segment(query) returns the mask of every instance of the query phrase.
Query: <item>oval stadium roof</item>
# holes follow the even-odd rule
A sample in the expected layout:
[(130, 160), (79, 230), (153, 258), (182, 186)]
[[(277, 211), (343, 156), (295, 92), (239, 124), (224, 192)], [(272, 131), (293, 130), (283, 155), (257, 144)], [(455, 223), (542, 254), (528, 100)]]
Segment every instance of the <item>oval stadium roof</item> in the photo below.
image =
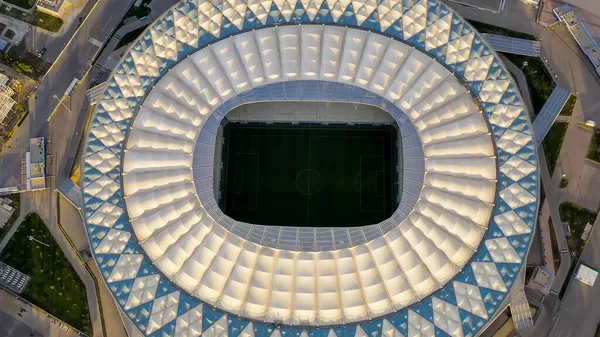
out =
[[(189, 0), (180, 2), (152, 24), (131, 47), (113, 73), (89, 127), (83, 162), (84, 217), (95, 258), (108, 286), (124, 312), (144, 335), (153, 336), (251, 336), (320, 335), (329, 337), (386, 336), (476, 336), (499, 309), (526, 259), (537, 213), (538, 181), (537, 160), (529, 118), (515, 84), (494, 53), (462, 18), (438, 1), (226, 1), (217, 3)], [(360, 103), (376, 106), (390, 113), (399, 125), (403, 150), (401, 203), (392, 217), (378, 224), (356, 228), (295, 228), (241, 223), (222, 213), (214, 198), (213, 177), (216, 131), (226, 112), (242, 104), (273, 101), (315, 101)]]

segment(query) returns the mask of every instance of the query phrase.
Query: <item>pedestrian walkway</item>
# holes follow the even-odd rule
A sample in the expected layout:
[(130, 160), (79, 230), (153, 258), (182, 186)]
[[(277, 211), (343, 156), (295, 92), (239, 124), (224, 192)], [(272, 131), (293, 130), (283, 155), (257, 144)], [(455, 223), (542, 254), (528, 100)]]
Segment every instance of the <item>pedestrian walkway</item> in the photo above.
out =
[(536, 139), (536, 145), (539, 146), (549, 131), (557, 117), (569, 98), (571, 94), (569, 90), (559, 85), (557, 85), (535, 119), (533, 123), (534, 134)]
[(6, 313), (0, 307), (0, 335), (4, 337), (20, 337), (24, 336), (37, 337), (42, 337), (42, 335), (37, 332), (32, 328), (12, 317)]
[(515, 282), (515, 285), (510, 294), (510, 305), (512, 316), (516, 331), (522, 331), (531, 328), (533, 325), (533, 321), (529, 305), (524, 289), (524, 270), (522, 270), (519, 276)]
[(540, 42), (535, 40), (530, 40), (499, 35), (491, 34), (484, 34), (483, 35), (492, 48), (499, 52), (503, 52), (513, 54), (536, 57), (540, 57)]
[[(79, 333), (65, 325), (57, 321), (46, 313), (15, 297), (11, 294), (5, 291), (0, 289), (0, 336), (5, 337), (21, 337), (32, 336), (57, 337), (80, 337)], [(14, 327), (19, 330), (14, 331), (9, 328)]]
[(75, 184), (71, 179), (66, 179), (58, 186), (57, 191), (64, 197), (75, 207), (79, 210), (81, 210), (81, 191), (80, 187)]

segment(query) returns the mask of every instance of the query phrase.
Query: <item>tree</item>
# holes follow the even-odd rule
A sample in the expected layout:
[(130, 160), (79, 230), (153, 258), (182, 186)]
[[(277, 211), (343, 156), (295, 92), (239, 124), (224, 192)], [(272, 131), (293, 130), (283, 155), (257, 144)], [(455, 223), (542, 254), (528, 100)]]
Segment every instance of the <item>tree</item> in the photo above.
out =
[(32, 67), (29, 65), (19, 61), (14, 61), (13, 64), (12, 64), (15, 70), (20, 73), (32, 73), (33, 71)]

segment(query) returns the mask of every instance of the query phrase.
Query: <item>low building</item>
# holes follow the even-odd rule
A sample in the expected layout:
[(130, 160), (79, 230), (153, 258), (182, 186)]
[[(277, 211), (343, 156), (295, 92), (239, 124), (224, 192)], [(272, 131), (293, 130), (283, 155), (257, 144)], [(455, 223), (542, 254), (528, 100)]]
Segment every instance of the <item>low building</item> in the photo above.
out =
[(30, 139), (30, 151), (26, 153), (27, 189), (30, 190), (38, 190), (46, 188), (45, 175), (45, 141), (43, 137)]
[(15, 210), (15, 208), (11, 206), (12, 201), (9, 199), (0, 197), (0, 229), (1, 229), (6, 225), (13, 214)]
[(588, 29), (578, 13), (568, 4), (564, 4), (553, 9), (555, 15), (558, 19), (566, 24), (566, 26), (577, 43), (593, 65), (599, 76), (600, 74), (600, 46), (592, 36), (588, 30)]
[(593, 287), (595, 283), (598, 276), (598, 269), (589, 267), (586, 265), (582, 263), (579, 267), (578, 271), (575, 277), (578, 280), (583, 283)]

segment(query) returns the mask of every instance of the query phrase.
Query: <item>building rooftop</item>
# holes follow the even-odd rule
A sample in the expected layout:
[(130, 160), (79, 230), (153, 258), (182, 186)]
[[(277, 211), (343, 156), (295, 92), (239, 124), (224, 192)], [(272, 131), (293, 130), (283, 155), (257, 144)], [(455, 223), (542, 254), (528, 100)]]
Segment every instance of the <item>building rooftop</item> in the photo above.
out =
[[(202, 330), (208, 337), (234, 330), (250, 337), (293, 336), (434, 336), (438, 330), (453, 336), (476, 336), (500, 309), (524, 263), (537, 215), (538, 175), (535, 145), (526, 109), (514, 82), (483, 38), (444, 4), (431, 0), (381, 3), (378, 8), (366, 3), (287, 3), (280, 8), (275, 3), (251, 4), (243, 2), (233, 10), (213, 6), (210, 2), (183, 1), (156, 20), (123, 57), (107, 82), (106, 92), (97, 105), (90, 124), (82, 168), (82, 209), (97, 263), (118, 304), (144, 335), (179, 336)], [(394, 117), (402, 136), (404, 184), (400, 206), (389, 220), (360, 228), (295, 228), (242, 223), (227, 217), (217, 206), (212, 185), (216, 131), (227, 111), (249, 102), (336, 101), (375, 105)]]
[(32, 138), (30, 141), (31, 163), (34, 164), (43, 164), (45, 160), (45, 153), (44, 138)]
[(575, 276), (576, 279), (592, 287), (593, 287), (595, 283), (598, 276), (598, 269), (589, 267), (588, 266), (584, 264), (580, 264), (579, 268), (576, 275)]
[(12, 110), (13, 107), (16, 103), (13, 98), (15, 94), (14, 90), (8, 86), (10, 80), (5, 74), (0, 74), (0, 124), (5, 119)]
[(582, 20), (574, 8), (567, 4), (564, 4), (555, 8), (554, 12), (558, 19), (566, 23), (567, 27), (576, 41), (593, 65), (599, 76), (600, 74), (600, 46), (596, 40), (592, 36), (588, 30), (585, 23)]
[(26, 153), (27, 187), (30, 190), (42, 189), (46, 187), (45, 182), (45, 164), (46, 166), (45, 157), (46, 153), (45, 144), (45, 139), (42, 137), (30, 139), (30, 151)]

